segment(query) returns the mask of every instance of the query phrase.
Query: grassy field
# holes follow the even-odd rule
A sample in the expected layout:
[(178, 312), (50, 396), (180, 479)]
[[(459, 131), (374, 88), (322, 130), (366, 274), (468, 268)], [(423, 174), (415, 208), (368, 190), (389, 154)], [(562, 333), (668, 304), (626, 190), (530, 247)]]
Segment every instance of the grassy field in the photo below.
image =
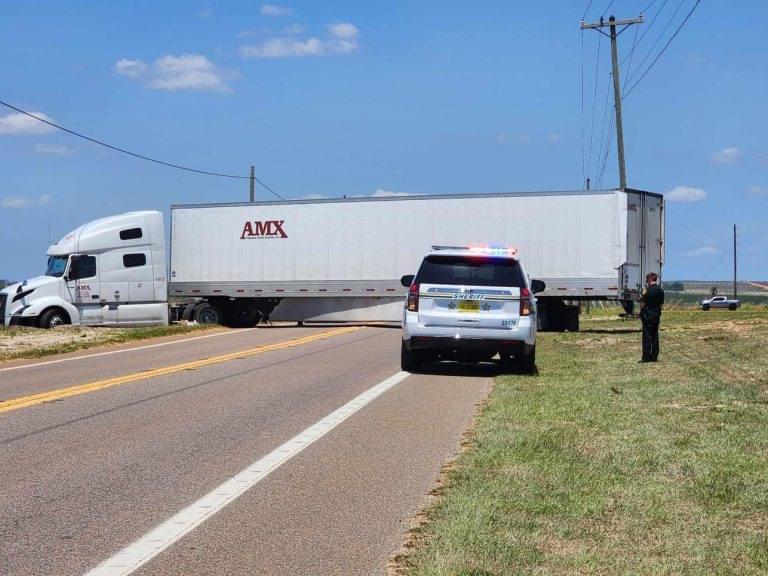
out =
[(639, 322), (616, 320), (608, 310), (583, 322), (581, 333), (540, 334), (538, 355), (539, 377), (501, 376), (480, 414), (468, 448), (448, 470), (437, 501), (426, 513), (426, 524), (413, 533), (415, 548), (400, 567), (409, 575), (612, 574), (768, 574), (768, 307), (746, 306), (737, 312), (672, 309), (662, 318), (662, 352), (659, 364), (637, 364), (640, 354)]
[(177, 324), (168, 326), (128, 328), (92, 328), (77, 326), (64, 326), (49, 330), (30, 328), (0, 328), (0, 362), (15, 359), (42, 357), (99, 346), (113, 345), (131, 341), (186, 334), (194, 331), (209, 330), (210, 326)]

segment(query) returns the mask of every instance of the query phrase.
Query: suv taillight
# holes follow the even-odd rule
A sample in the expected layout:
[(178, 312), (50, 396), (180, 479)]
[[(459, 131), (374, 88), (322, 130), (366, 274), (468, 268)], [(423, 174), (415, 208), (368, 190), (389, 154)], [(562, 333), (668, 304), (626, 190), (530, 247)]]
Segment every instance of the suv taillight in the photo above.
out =
[(531, 313), (531, 299), (530, 292), (528, 288), (521, 288), (520, 313), (521, 316), (529, 316)]
[(407, 303), (407, 310), (413, 312), (418, 312), (419, 294), (419, 285), (415, 283), (412, 283), (409, 288), (409, 291)]

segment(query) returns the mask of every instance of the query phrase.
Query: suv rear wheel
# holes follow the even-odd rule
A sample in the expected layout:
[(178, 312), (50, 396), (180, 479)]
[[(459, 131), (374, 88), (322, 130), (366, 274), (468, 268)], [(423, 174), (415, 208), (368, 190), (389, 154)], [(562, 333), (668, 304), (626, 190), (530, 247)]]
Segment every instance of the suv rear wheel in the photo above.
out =
[(535, 344), (528, 354), (524, 354), (515, 359), (515, 363), (519, 372), (526, 374), (536, 374), (536, 347)]
[(414, 373), (421, 371), (423, 361), (420, 353), (416, 351), (408, 351), (403, 341), (401, 344), (401, 369), (404, 371)]

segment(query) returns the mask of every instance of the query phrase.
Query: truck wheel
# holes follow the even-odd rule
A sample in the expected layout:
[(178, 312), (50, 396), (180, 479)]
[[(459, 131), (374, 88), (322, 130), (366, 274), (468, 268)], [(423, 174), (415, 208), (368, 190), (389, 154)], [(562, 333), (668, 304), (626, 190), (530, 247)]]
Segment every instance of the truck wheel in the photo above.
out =
[(62, 325), (69, 324), (70, 320), (66, 312), (57, 308), (47, 309), (40, 317), (38, 324), (39, 328), (50, 329)]
[(523, 354), (516, 359), (516, 367), (520, 373), (527, 374), (537, 374), (536, 361), (536, 349), (535, 345), (528, 354)]
[(194, 316), (196, 321), (200, 324), (221, 324), (222, 314), (218, 308), (208, 303), (205, 303), (196, 309)]
[(702, 308), (703, 311), (708, 311), (710, 310), (710, 306), (708, 305), (703, 305)]
[(401, 369), (406, 372), (417, 373), (421, 371), (422, 367), (422, 359), (420, 354), (416, 351), (408, 351), (405, 346), (404, 342), (401, 342)]
[(731, 311), (735, 311), (737, 309), (736, 305), (731, 304), (731, 305), (728, 306), (728, 309)]
[(251, 327), (256, 326), (261, 318), (261, 314), (258, 309), (255, 303), (249, 300), (242, 299), (244, 300), (236, 301), (232, 307), (231, 314), (232, 325), (235, 327)]

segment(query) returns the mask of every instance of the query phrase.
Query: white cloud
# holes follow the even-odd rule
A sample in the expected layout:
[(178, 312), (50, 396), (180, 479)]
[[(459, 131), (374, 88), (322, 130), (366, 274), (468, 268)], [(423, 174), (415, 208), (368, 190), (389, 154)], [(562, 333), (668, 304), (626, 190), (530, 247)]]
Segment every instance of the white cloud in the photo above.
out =
[(62, 145), (51, 144), (41, 143), (37, 143), (34, 147), (34, 153), (44, 155), (71, 155), (75, 153), (75, 150), (66, 146)]
[(320, 194), (310, 194), (302, 196), (298, 199), (303, 200), (315, 200), (322, 199), (326, 198), (326, 197)]
[(306, 30), (306, 26), (298, 23), (294, 23), (284, 28), (283, 31), (285, 34), (294, 35), (303, 34)]
[(548, 142), (553, 144), (558, 143), (560, 142), (562, 138), (560, 134), (556, 132), (555, 132), (548, 134), (547, 139)]
[(284, 16), (293, 14), (293, 9), (289, 7), (285, 6), (276, 5), (268, 4), (262, 4), (260, 8), (260, 14), (267, 16)]
[(118, 60), (115, 67), (117, 73), (131, 78), (138, 78), (146, 74), (148, 70), (148, 67), (146, 63), (140, 60), (124, 59), (126, 58)]
[(704, 246), (691, 250), (686, 253), (686, 256), (693, 257), (718, 256), (722, 254), (722, 250), (716, 246), (710, 245), (704, 245)]
[(703, 189), (685, 186), (677, 186), (665, 194), (665, 199), (672, 202), (697, 202), (707, 198), (707, 194)]
[(316, 38), (310, 38), (305, 41), (296, 40), (288, 38), (273, 38), (267, 40), (256, 46), (245, 46), (241, 47), (241, 53), (244, 57), (251, 58), (275, 58), (317, 56), (323, 55), (324, 51), (322, 42)]
[[(12, 112), (0, 118), (0, 134), (10, 134), (14, 135), (31, 134), (39, 134), (53, 132), (55, 128), (25, 114), (16, 112)], [(41, 112), (34, 111), (29, 113), (46, 121), (52, 122), (52, 118)]]
[(22, 196), (11, 196), (0, 199), (0, 207), (9, 209), (22, 208), (27, 208), (36, 205), (44, 206), (50, 203), (51, 197), (46, 194), (42, 194), (37, 200)]
[(503, 145), (511, 141), (520, 144), (525, 144), (531, 141), (531, 137), (528, 133), (510, 134), (502, 131), (497, 133), (495, 137), (495, 142), (500, 145)]
[(397, 192), (379, 188), (370, 196), (375, 197), (384, 197), (405, 196), (410, 196), (413, 194), (406, 192)]
[(763, 197), (768, 197), (768, 188), (763, 186), (755, 185), (747, 187), (747, 192), (750, 196)]
[(357, 27), (350, 23), (346, 22), (331, 24), (327, 26), (328, 31), (331, 37), (342, 39), (353, 39), (357, 38), (359, 31)]
[(730, 164), (735, 162), (742, 157), (742, 152), (738, 148), (734, 147), (729, 147), (721, 150), (713, 154), (712, 155), (712, 162), (716, 164)]
[(117, 73), (136, 80), (142, 80), (148, 88), (158, 90), (178, 91), (183, 90), (192, 90), (222, 92), (232, 92), (231, 87), (227, 84), (227, 80), (237, 77), (237, 72), (224, 70), (213, 64), (206, 56), (199, 54), (183, 54), (178, 56), (166, 55), (157, 59), (150, 65), (140, 60), (120, 59), (114, 67)]
[(329, 35), (325, 40), (314, 36), (306, 39), (295, 38), (296, 34), (301, 34), (304, 30), (303, 26), (295, 24), (284, 30), (285, 36), (269, 38), (259, 44), (241, 47), (240, 52), (243, 57), (250, 58), (282, 58), (349, 54), (357, 50), (359, 46), (357, 39), (359, 31), (353, 24), (344, 22), (330, 25), (327, 27)]

